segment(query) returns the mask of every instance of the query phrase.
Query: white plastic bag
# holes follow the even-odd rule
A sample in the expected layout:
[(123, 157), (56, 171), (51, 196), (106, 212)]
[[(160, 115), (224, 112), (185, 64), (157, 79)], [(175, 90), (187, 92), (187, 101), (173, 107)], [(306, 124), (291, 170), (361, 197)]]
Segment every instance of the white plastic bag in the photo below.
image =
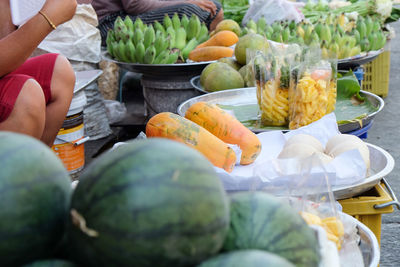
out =
[(103, 100), (106, 109), (106, 113), (110, 124), (116, 123), (124, 119), (124, 118), (127, 113), (127, 109), (124, 103), (114, 100)]
[(39, 48), (48, 52), (61, 54), (71, 60), (88, 62), (93, 63), (98, 63), (101, 59), (101, 38), (100, 33), (97, 27), (98, 21), (95, 11), (90, 4), (81, 4), (77, 6), (75, 16), (70, 20), (58, 26), (57, 29), (52, 32), (39, 44)]
[(251, 2), (250, 6), (243, 19), (242, 24), (245, 25), (251, 19), (257, 22), (263, 15), (269, 25), (275, 21), (289, 20), (289, 21), (293, 20), (297, 22), (301, 21), (305, 17), (298, 8), (304, 6), (304, 3), (298, 2), (293, 2), (286, 0), (255, 0)]

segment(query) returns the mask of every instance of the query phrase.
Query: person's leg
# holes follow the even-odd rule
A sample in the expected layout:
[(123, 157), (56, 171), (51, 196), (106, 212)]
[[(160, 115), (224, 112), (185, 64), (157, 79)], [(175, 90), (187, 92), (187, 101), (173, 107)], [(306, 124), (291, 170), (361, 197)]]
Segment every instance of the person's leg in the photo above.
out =
[(73, 90), (75, 85), (75, 74), (68, 60), (63, 56), (51, 53), (31, 58), (19, 68), (12, 74), (20, 73), (28, 75), (34, 78), (41, 86), (44, 93), (46, 104), (46, 109), (45, 114), (46, 116), (44, 132), (40, 139), (47, 145), (52, 146), (58, 132), (61, 127), (69, 108), (73, 94)]
[(68, 60), (63, 56), (58, 56), (55, 62), (51, 82), (51, 97), (46, 107), (46, 121), (44, 131), (41, 140), (48, 145), (52, 146), (59, 130), (62, 126), (70, 106), (73, 95), (73, 91), (75, 83), (75, 74)]
[[(40, 85), (34, 80), (22, 75), (16, 75), (18, 76), (2, 78), (8, 80), (7, 82), (3, 80), (5, 82), (4, 86), (0, 90), (2, 90), (3, 98), (0, 104), (1, 111), (0, 118), (0, 130), (21, 133), (40, 139), (43, 133), (45, 124), (45, 99), (43, 91)], [(18, 87), (22, 85), (22, 89)], [(6, 90), (10, 90), (7, 94)]]

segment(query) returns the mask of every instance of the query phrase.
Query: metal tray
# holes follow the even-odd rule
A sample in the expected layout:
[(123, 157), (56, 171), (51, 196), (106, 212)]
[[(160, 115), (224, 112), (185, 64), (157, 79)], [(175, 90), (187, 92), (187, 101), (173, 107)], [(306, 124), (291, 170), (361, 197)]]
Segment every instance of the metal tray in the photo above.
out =
[(208, 92), (204, 89), (200, 83), (200, 75), (196, 76), (193, 76), (195, 77), (191, 78), (190, 82), (192, 86), (193, 87), (197, 90), (203, 94), (206, 94), (210, 92)]
[(379, 263), (380, 259), (380, 247), (377, 239), (374, 233), (365, 225), (353, 217), (344, 213), (341, 213), (341, 216), (345, 216), (354, 221), (357, 226), (358, 234), (360, 237), (359, 247), (361, 251), (363, 258), (365, 267), (377, 267)]
[(372, 61), (384, 51), (383, 49), (382, 49), (374, 51), (370, 51), (364, 55), (360, 56), (356, 56), (352, 58), (350, 58), (342, 59), (338, 60), (338, 69), (341, 70), (346, 70), (353, 69), (360, 66), (361, 65), (368, 63)]
[[(246, 88), (232, 89), (209, 93), (189, 99), (184, 102), (178, 107), (177, 112), (179, 115), (183, 116), (188, 108), (193, 104), (197, 102), (204, 101), (209, 103), (225, 105), (243, 105), (256, 104), (256, 87), (250, 87)], [(369, 92), (361, 90), (361, 94), (367, 97), (368, 101), (378, 110), (369, 114), (361, 120), (356, 120), (341, 124), (338, 125), (340, 132), (347, 133), (361, 128), (365, 125), (368, 125), (376, 115), (378, 113), (383, 109), (384, 101), (378, 96)], [(278, 130), (289, 131), (289, 128), (275, 127), (263, 128), (249, 127), (252, 131), (256, 133), (273, 130)]]
[(96, 80), (103, 72), (103, 71), (99, 69), (94, 69), (96, 70), (78, 71), (75, 73), (76, 79), (74, 90), (74, 93), (76, 93), (84, 88)]
[(112, 58), (106, 52), (102, 52), (102, 56), (105, 60), (110, 61), (116, 63), (120, 67), (126, 70), (150, 76), (174, 76), (181, 75), (179, 76), (191, 74), (196, 75), (200, 74), (203, 69), (209, 64), (216, 61), (195, 62), (191, 63), (160, 64), (147, 64), (131, 63), (121, 62), (116, 60)]

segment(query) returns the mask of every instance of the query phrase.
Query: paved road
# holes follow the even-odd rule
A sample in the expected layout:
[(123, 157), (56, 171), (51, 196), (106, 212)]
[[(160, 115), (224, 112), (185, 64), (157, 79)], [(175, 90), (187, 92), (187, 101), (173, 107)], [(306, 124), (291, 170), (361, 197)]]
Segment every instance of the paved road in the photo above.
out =
[[(370, 130), (368, 132), (367, 142), (377, 145), (389, 152), (396, 161), (395, 168), (387, 177), (388, 182), (399, 198), (400, 196), (400, 77), (397, 72), (400, 71), (400, 35), (391, 41), (391, 62), (389, 92), (385, 100), (385, 106), (382, 112), (377, 115)], [(393, 213), (382, 215), (381, 254), (381, 262), (380, 266), (400, 266), (400, 211), (395, 209)], [(392, 24), (398, 36), (400, 34), (400, 22)]]

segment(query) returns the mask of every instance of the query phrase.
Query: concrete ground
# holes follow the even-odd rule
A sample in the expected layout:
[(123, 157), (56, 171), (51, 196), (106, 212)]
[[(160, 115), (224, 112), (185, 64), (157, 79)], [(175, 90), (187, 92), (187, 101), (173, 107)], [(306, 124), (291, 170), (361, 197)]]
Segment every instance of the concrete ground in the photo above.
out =
[[(368, 132), (367, 142), (374, 144), (388, 151), (393, 157), (396, 163), (393, 171), (386, 177), (389, 184), (399, 198), (400, 196), (400, 107), (400, 76), (396, 74), (400, 69), (400, 37), (398, 36), (391, 41), (391, 56), (390, 79), (388, 95), (384, 98), (385, 106), (383, 110), (376, 117), (371, 128)], [(394, 212), (389, 214), (383, 214), (382, 218), (381, 251), (381, 262), (380, 266), (400, 266), (400, 211), (395, 208)], [(392, 24), (397, 34), (400, 34), (400, 21)]]
[[(368, 133), (366, 141), (382, 148), (390, 153), (398, 164), (395, 165), (394, 169), (386, 178), (396, 195), (400, 197), (400, 93), (400, 76), (397, 75), (397, 71), (400, 71), (400, 36), (391, 40), (391, 56), (390, 81), (388, 94), (385, 99), (385, 108), (375, 118), (372, 126)], [(98, 155), (110, 147), (114, 143), (135, 137), (140, 131), (144, 129), (143, 124), (145, 119), (143, 115), (144, 110), (143, 103), (143, 97), (140, 90), (140, 85), (136, 84), (131, 88), (124, 90), (123, 100), (127, 105), (129, 114), (124, 121), (113, 127), (114, 134), (106, 138), (99, 140), (89, 142), (85, 144), (86, 156), (86, 164), (88, 164)], [(384, 267), (389, 266), (400, 266), (400, 211), (395, 208), (393, 213), (383, 214), (381, 228), (382, 232), (381, 237), (381, 257), (380, 266)], [(392, 23), (392, 26), (396, 32), (400, 34), (400, 22)]]

